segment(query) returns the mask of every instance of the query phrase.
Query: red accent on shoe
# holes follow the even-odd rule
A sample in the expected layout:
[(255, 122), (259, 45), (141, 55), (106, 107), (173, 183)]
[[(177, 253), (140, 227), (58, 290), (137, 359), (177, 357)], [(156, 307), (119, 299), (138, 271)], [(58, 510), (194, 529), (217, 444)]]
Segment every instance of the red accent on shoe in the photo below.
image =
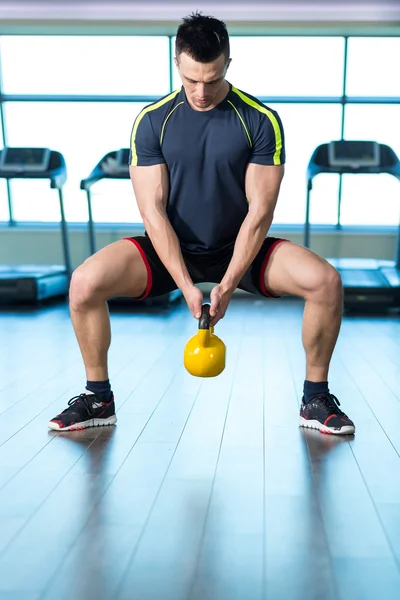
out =
[(338, 417), (337, 416), (336, 414), (334, 414), (330, 415), (324, 422), (325, 427), (326, 426), (330, 419), (334, 417)]

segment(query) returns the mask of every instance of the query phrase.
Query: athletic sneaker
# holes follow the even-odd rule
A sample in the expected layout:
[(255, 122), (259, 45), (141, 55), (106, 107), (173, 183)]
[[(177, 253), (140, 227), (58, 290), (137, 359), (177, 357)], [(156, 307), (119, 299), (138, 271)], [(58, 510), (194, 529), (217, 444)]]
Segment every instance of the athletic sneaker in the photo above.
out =
[(109, 402), (104, 402), (102, 397), (87, 390), (86, 392), (74, 397), (69, 400), (67, 408), (48, 423), (48, 427), (53, 430), (71, 431), (78, 430), (90, 427), (113, 425), (117, 422), (115, 411), (114, 397), (112, 393)]
[(327, 393), (325, 394), (320, 394), (315, 397), (308, 403), (304, 405), (304, 396), (302, 399), (302, 405), (300, 411), (299, 425), (301, 426), (320, 430), (322, 433), (333, 434), (352, 434), (356, 431), (354, 424), (343, 411), (339, 408), (340, 402), (333, 394)]

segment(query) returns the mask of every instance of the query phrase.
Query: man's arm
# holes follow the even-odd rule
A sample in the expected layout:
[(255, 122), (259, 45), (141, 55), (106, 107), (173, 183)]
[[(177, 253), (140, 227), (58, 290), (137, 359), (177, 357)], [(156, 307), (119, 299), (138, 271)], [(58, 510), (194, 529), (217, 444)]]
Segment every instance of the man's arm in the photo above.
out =
[(166, 210), (169, 187), (169, 181), (167, 168), (165, 164), (158, 164), (150, 166), (130, 166), (130, 175), (137, 203), (145, 228), (154, 247), (159, 257), (183, 294), (193, 315), (197, 318), (201, 316), (202, 295), (201, 291), (195, 287), (185, 264), (178, 239), (169, 221)]
[(214, 323), (223, 316), (232, 294), (259, 251), (271, 225), (281, 183), (284, 173), (284, 165), (268, 166), (250, 163), (247, 168), (245, 179), (246, 196), (249, 202), (249, 211), (239, 231), (235, 244), (233, 255), (227, 270), (220, 284), (214, 293), (218, 295), (213, 299), (210, 315), (215, 317), (218, 308), (218, 319), (212, 319)]

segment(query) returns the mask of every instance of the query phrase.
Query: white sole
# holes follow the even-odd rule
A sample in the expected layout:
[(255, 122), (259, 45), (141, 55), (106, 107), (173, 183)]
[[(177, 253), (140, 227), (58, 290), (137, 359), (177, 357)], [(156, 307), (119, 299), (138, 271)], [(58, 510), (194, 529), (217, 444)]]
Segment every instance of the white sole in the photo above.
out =
[(300, 416), (299, 419), (299, 426), (318, 430), (324, 433), (336, 435), (350, 435), (355, 433), (355, 427), (350, 425), (344, 426), (340, 429), (329, 428), (316, 420), (307, 420)]
[(88, 420), (82, 423), (77, 423), (67, 427), (62, 427), (57, 423), (50, 421), (48, 424), (48, 428), (52, 430), (59, 431), (73, 431), (80, 430), (92, 427), (110, 426), (116, 424), (117, 420), (116, 414), (106, 419), (94, 419)]

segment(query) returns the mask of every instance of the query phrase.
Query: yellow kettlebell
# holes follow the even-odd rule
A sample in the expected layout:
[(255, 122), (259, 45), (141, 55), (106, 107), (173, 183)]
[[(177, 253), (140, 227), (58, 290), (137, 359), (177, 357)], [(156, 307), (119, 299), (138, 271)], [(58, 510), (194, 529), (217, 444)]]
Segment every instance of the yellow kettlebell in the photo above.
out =
[(210, 327), (210, 305), (205, 303), (202, 307), (202, 313), (199, 320), (198, 333), (189, 340), (186, 345), (184, 351), (184, 365), (188, 372), (194, 376), (201, 377), (216, 377), (225, 369), (226, 347), (224, 343), (219, 337), (214, 334), (214, 327)]

